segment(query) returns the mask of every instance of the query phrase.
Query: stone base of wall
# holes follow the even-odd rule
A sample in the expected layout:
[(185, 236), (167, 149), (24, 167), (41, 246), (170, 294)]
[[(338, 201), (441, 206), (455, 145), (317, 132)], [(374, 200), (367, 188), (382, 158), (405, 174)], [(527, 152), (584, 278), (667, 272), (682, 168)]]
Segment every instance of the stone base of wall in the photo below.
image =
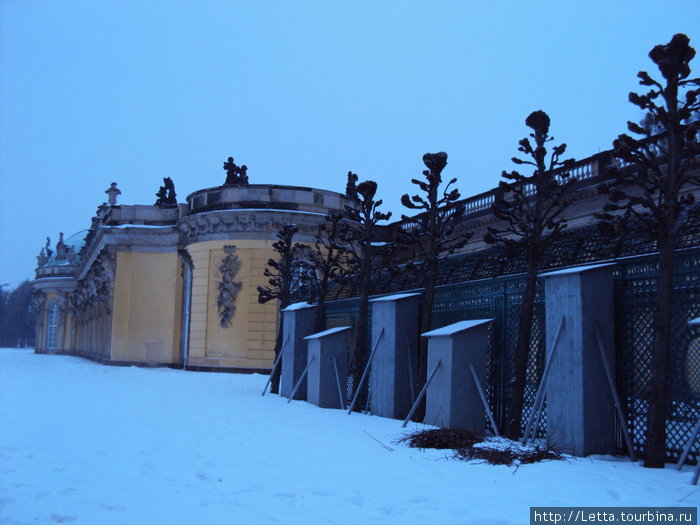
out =
[[(183, 369), (182, 363), (174, 363), (158, 362), (154, 363), (139, 361), (119, 361), (107, 359), (99, 352), (94, 351), (54, 350), (49, 350), (41, 348), (36, 348), (34, 354), (51, 355), (68, 355), (82, 358), (105, 365), (127, 367), (134, 366), (144, 368), (157, 368), (164, 367), (174, 369)], [(224, 367), (193, 365), (189, 365), (184, 369), (188, 371), (209, 372), (238, 373), (243, 374), (256, 374), (269, 375), (272, 369), (258, 368)]]

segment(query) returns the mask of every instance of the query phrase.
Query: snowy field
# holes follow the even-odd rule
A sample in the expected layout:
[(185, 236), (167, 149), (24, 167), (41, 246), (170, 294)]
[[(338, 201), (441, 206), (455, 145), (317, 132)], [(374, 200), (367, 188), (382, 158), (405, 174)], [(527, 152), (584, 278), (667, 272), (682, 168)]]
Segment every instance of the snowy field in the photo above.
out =
[(0, 354), (0, 523), (170, 524), (263, 523), (431, 523), (528, 524), (530, 506), (699, 506), (700, 489), (690, 484), (692, 468), (651, 470), (618, 458), (603, 457), (546, 462), (517, 468), (451, 460), (444, 451), (422, 451), (395, 444), (404, 433), (399, 421), (317, 408), (309, 404), (261, 394), (265, 376), (185, 372), (175, 370), (109, 367), (74, 357), (35, 355), (29, 350), (1, 349)]

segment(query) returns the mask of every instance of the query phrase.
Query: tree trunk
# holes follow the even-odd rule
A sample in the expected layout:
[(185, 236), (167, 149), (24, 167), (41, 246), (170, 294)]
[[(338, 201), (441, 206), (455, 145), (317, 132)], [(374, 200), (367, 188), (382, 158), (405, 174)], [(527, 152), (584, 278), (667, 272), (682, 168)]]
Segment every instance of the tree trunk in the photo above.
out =
[(530, 340), (536, 290), (538, 256), (533, 249), (528, 248), (528, 268), (526, 276), (526, 282), (519, 322), (517, 342), (513, 362), (513, 367), (510, 382), (510, 397), (505, 430), (506, 437), (516, 440), (520, 437), (524, 391), (526, 382), (527, 366), (530, 347)]
[[(357, 393), (358, 387), (363, 371), (367, 325), (367, 319), (369, 308), (369, 303), (371, 259), (368, 256), (365, 262), (365, 268), (361, 277), (360, 304), (357, 324), (356, 337), (356, 343), (354, 357), (352, 367), (353, 379), (352, 394), (353, 398)], [(360, 410), (359, 404), (356, 404), (355, 409)]]
[(673, 247), (673, 239), (669, 237), (658, 239), (659, 251), (659, 271), (655, 310), (654, 327), (654, 339), (652, 361), (652, 377), (650, 386), (646, 441), (645, 467), (652, 468), (664, 468), (666, 453), (665, 449), (668, 385), (668, 370), (672, 321), (673, 275), (674, 271), (673, 260), (674, 256)]
[[(434, 303), (435, 289), (435, 272), (429, 268), (424, 277), (424, 292), (421, 310), (421, 315), (420, 334), (430, 331), (432, 323), (432, 312)], [(418, 368), (416, 381), (417, 381), (415, 392), (419, 392), (425, 384), (427, 377), (428, 347), (428, 338), (421, 335), (419, 341)], [(424, 397), (414, 413), (414, 420), (419, 422), (424, 420), (426, 406)]]

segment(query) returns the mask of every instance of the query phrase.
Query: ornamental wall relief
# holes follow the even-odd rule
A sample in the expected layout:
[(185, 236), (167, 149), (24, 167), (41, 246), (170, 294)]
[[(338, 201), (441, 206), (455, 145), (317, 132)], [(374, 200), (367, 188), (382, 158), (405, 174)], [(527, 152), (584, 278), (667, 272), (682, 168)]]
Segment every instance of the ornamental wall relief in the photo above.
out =
[(43, 328), (45, 315), (46, 295), (44, 292), (38, 290), (34, 290), (31, 297), (31, 307), (36, 316), (37, 324), (38, 329), (41, 330)]
[(113, 255), (102, 252), (95, 261), (84, 279), (80, 280), (75, 290), (70, 297), (70, 312), (79, 322), (84, 323), (95, 320), (111, 313), (111, 307), (114, 284), (116, 262)]
[(242, 287), (242, 282), (234, 280), (242, 265), (236, 254), (236, 247), (233, 245), (228, 245), (223, 247), (226, 254), (221, 263), (218, 270), (219, 274), (217, 304), (221, 327), (226, 328), (230, 326), (235, 313), (235, 301)]

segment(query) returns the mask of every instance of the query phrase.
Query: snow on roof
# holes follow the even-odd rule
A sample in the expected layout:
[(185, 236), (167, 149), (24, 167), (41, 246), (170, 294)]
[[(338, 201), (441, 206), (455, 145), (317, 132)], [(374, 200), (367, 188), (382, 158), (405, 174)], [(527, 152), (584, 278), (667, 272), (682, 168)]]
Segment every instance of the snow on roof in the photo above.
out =
[(548, 277), (567, 274), (580, 273), (596, 269), (613, 266), (616, 264), (614, 263), (606, 263), (604, 264), (600, 264), (581, 266), (572, 267), (554, 271), (545, 273), (538, 276), (540, 277)]
[(462, 331), (469, 329), (482, 324), (491, 322), (493, 319), (477, 319), (473, 320), (468, 320), (462, 321), (437, 329), (422, 334), (422, 336), (451, 336)]
[(327, 213), (314, 212), (310, 211), (285, 209), (269, 208), (225, 208), (223, 209), (211, 210), (200, 212), (192, 212), (187, 215), (187, 217), (193, 217), (212, 214), (219, 214), (225, 212), (279, 212), (295, 214), (300, 214), (322, 216), (326, 216)]
[(339, 327), (333, 328), (304, 337), (304, 340), (308, 340), (317, 339), (334, 333), (339, 332), (350, 329), (350, 326), (345, 326), (343, 327)]
[(299, 303), (294, 303), (289, 305), (285, 308), (280, 310), (283, 312), (288, 311), (293, 311), (302, 309), (309, 308), (316, 306), (315, 304), (310, 304), (306, 302), (297, 302)]
[(419, 293), (400, 293), (402, 294), (397, 294), (371, 299), (370, 302), (394, 301), (402, 299), (422, 295)]
[(135, 224), (125, 223), (120, 225), (108, 226), (104, 225), (100, 228), (111, 229), (115, 229), (138, 228), (147, 228), (154, 229), (171, 228), (175, 226), (174, 224), (164, 225), (157, 225)]

